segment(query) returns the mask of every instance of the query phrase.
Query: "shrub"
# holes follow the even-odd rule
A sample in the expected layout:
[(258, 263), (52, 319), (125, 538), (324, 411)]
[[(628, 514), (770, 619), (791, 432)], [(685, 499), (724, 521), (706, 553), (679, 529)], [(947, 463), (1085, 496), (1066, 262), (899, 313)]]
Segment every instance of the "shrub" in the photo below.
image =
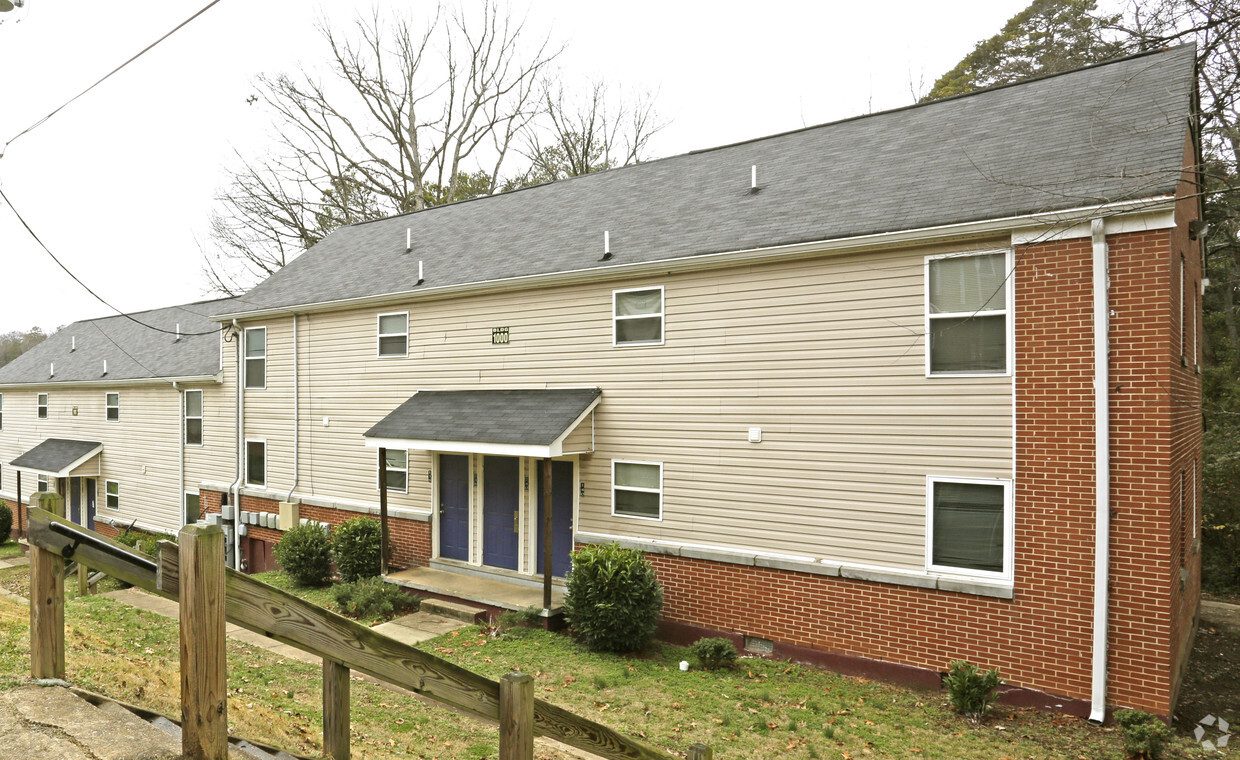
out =
[(993, 705), (999, 687), (1003, 682), (997, 670), (980, 671), (976, 666), (964, 661), (955, 661), (950, 664), (944, 683), (949, 693), (949, 701), (953, 708), (976, 723), (987, 714)]
[(303, 525), (286, 532), (274, 548), (274, 552), (281, 565), (297, 585), (306, 586), (326, 586), (332, 578), (330, 537), (325, 530), (315, 525)]
[(0, 546), (10, 541), (13, 521), (12, 512), (6, 501), (0, 499)]
[(536, 627), (541, 625), (542, 620), (541, 609), (534, 606), (529, 606), (519, 610), (509, 610), (499, 615), (497, 619), (497, 627), (502, 632), (518, 626)]
[(366, 578), (338, 585), (334, 590), (334, 596), (337, 606), (343, 614), (355, 618), (378, 617), (388, 618), (409, 611), (415, 611), (420, 605), (420, 599), (410, 595), (397, 585), (384, 582), (381, 578)]
[(585, 546), (572, 553), (572, 568), (567, 579), (566, 596), (563, 607), (566, 619), (583, 642), (594, 651), (623, 653), (641, 650), (649, 644), (655, 632), (658, 617), (663, 605), (663, 593), (652, 567), (642, 552), (613, 545)]
[(115, 538), (117, 542), (135, 549), (151, 556), (158, 556), (158, 543), (162, 540), (171, 540), (172, 537), (164, 535), (156, 535), (126, 528)]
[(1163, 743), (1171, 737), (1171, 730), (1162, 720), (1151, 714), (1137, 710), (1120, 710), (1115, 713), (1115, 718), (1124, 739), (1126, 752), (1132, 757), (1153, 760), (1160, 755)]
[(381, 527), (379, 522), (373, 519), (359, 516), (347, 520), (335, 529), (332, 539), (332, 553), (340, 578), (346, 582), (378, 576), (381, 572)]
[(691, 653), (706, 670), (713, 670), (732, 666), (738, 658), (738, 653), (734, 644), (730, 640), (723, 638), (701, 638), (689, 647)]

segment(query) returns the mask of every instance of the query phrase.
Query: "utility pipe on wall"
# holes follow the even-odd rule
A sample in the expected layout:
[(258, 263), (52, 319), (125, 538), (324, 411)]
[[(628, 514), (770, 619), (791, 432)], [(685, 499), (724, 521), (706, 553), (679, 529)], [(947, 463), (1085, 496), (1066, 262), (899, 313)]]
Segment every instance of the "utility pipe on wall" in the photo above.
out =
[(293, 438), (293, 481), (288, 493), (285, 498), (284, 502), (291, 502), (293, 495), (299, 483), (299, 386), (298, 369), (298, 316), (295, 312), (292, 316), (293, 340)]
[[(235, 419), (236, 427), (236, 478), (228, 489), (233, 495), (231, 500), (234, 510), (235, 523), (239, 523), (240, 506), (239, 499), (240, 485), (244, 476), (244, 398), (243, 331), (234, 318), (232, 325), (234, 332), (236, 367), (235, 383), (236, 389)], [(234, 556), (233, 568), (241, 570), (240, 549), (240, 533), (235, 524), (233, 534)]]
[(1093, 279), (1095, 451), (1096, 502), (1095, 507), (1095, 563), (1092, 653), (1091, 724), (1100, 725), (1105, 721), (1107, 701), (1107, 673), (1108, 651), (1110, 507), (1109, 391), (1109, 256), (1105, 230), (1105, 219), (1093, 219), (1091, 226)]
[(178, 391), (179, 407), (179, 422), (178, 426), (179, 434), (178, 450), (179, 454), (179, 491), (181, 498), (181, 518), (180, 523), (183, 528), (186, 523), (184, 476), (185, 472), (185, 389), (181, 387), (174, 381), (171, 386)]

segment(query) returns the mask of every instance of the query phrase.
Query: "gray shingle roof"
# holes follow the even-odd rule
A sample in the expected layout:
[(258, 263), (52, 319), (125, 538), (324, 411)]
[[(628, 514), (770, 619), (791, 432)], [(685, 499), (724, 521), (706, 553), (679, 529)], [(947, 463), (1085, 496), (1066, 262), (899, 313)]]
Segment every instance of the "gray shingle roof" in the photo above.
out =
[[(233, 307), (231, 298), (168, 307), (134, 314), (138, 320), (174, 332), (178, 323), (183, 334), (179, 340), (173, 335), (150, 329), (120, 316), (79, 321), (69, 325), (0, 369), (0, 385), (134, 380), (139, 379), (211, 376), (219, 371), (219, 324), (210, 319), (210, 315)], [(48, 375), (52, 363), (55, 369), (54, 377)], [(103, 375), (104, 359), (107, 363), (107, 376)]]
[(54, 473), (60, 472), (72, 465), (80, 459), (102, 448), (102, 444), (98, 442), (51, 438), (44, 441), (10, 462), (14, 468)]
[[(1194, 89), (1194, 48), (1183, 46), (1018, 84), (600, 173), (339, 229), (244, 296), (229, 314), (409, 291), (417, 287), (418, 261), (424, 262), (426, 288), (846, 237), (1013, 216), (1172, 193), (1179, 178)], [(601, 263), (604, 230), (609, 231), (613, 260)], [(750, 165), (756, 165), (760, 192), (750, 194)], [(405, 254), (406, 228), (411, 229), (413, 249)]]
[(448, 391), (422, 391), (417, 393), (365, 433), (364, 437), (409, 440), (425, 440), (528, 445), (550, 445), (602, 394), (598, 388), (583, 389), (535, 389)]

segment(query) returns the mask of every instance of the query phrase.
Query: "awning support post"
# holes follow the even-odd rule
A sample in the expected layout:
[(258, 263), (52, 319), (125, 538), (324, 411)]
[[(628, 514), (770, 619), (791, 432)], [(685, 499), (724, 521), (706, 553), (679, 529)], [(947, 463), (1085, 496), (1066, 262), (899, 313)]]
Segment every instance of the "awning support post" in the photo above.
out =
[(386, 576), (389, 569), (389, 545), (386, 458), (387, 448), (378, 448), (379, 466), (380, 516), (381, 538), (381, 573)]
[(552, 537), (552, 458), (543, 458), (542, 463), (543, 487), (542, 499), (543, 503), (543, 523), (542, 527), (544, 548), (543, 555), (543, 590), (544, 624), (549, 626), (552, 597), (552, 560), (553, 556)]

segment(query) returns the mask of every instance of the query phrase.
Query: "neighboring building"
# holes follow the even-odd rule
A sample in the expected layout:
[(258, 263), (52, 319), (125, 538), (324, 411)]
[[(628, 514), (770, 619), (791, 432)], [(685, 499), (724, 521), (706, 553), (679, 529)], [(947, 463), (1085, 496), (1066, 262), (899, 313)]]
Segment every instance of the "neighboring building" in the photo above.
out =
[(0, 369), (0, 500), (25, 505), (35, 490), (52, 490), (64, 496), (68, 518), (109, 535), (128, 525), (156, 532), (171, 532), (198, 518), (198, 485), (208, 472), (231, 466), (235, 425), (234, 402), (222, 405), (220, 327), (208, 315), (231, 306), (228, 299), (164, 308), (133, 315), (138, 321), (170, 332), (160, 332), (121, 316), (75, 322)]

